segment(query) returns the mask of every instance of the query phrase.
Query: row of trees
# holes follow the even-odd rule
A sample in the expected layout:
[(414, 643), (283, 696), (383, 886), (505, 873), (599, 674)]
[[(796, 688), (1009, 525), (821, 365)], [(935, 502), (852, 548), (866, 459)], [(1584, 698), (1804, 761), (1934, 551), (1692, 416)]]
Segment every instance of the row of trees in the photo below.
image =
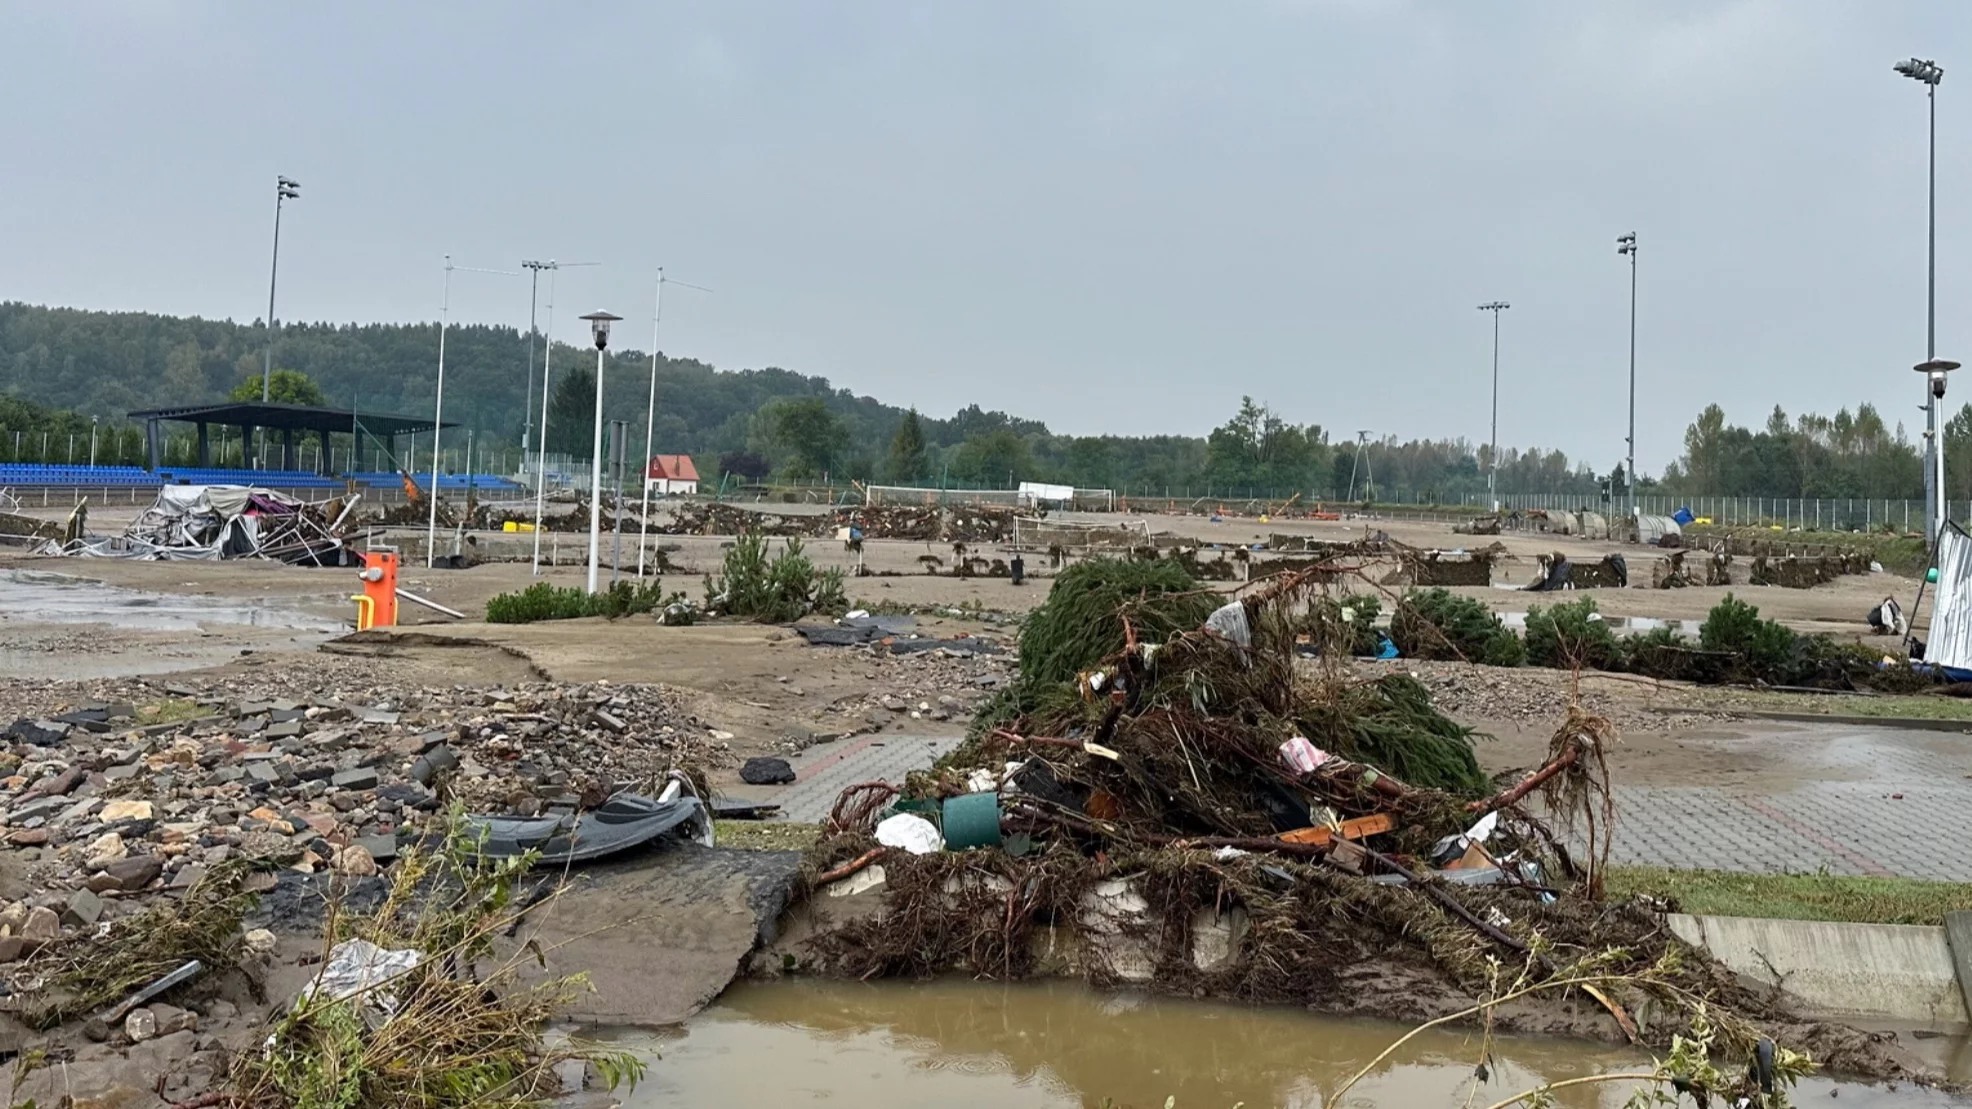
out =
[[(1832, 417), (1806, 413), (1792, 419), (1777, 405), (1761, 429), (1729, 425), (1719, 405), (1707, 406), (1685, 432), (1683, 455), (1666, 469), (1660, 484), (1667, 491), (1697, 495), (1760, 496), (1791, 498), (1918, 498), (1923, 496), (1922, 454), (1900, 423), (1892, 428), (1872, 405), (1860, 404), (1853, 413), (1845, 407)], [(1972, 478), (1972, 405), (1966, 405), (1949, 421), (1946, 431), (1947, 482), (1950, 487), (1965, 489)]]
[[(1337, 441), (1318, 423), (1299, 424), (1249, 398), (1206, 436), (1073, 436), (1053, 434), (1044, 423), (972, 405), (940, 420), (780, 368), (720, 372), (699, 361), (658, 356), (656, 451), (693, 454), (706, 474), (984, 486), (1031, 480), (1142, 492), (1244, 491), (1332, 498), (1354, 490), (1409, 500), (1453, 500), (1486, 490), (1487, 450), (1462, 439)], [(258, 397), (267, 333), (263, 324), (0, 303), (0, 458), (66, 462), (90, 429), (90, 413), (101, 417), (99, 459), (141, 462), (141, 437), (120, 417), (130, 409)], [(1923, 492), (1918, 446), (1867, 404), (1829, 417), (1773, 411), (1761, 429), (1732, 426), (1716, 404), (1702, 411), (1657, 488), (1696, 495), (1915, 498)], [(274, 399), (392, 412), (427, 413), (432, 405), (438, 338), (436, 324), (291, 324), (280, 328)], [(529, 406), (526, 333), (476, 324), (448, 332), (446, 416), (475, 430), (481, 447), (517, 448)], [(594, 350), (557, 343), (550, 382), (550, 451), (586, 459), (593, 425)], [(1499, 457), (1500, 492), (1592, 495), (1607, 474), (1557, 451), (1507, 449)], [(624, 349), (607, 355), (605, 417), (629, 420), (640, 446), (651, 363), (650, 353)], [(1972, 406), (1966, 406), (1947, 427), (1949, 482), (1972, 489)], [(535, 381), (541, 380), (544, 344), (535, 344)]]

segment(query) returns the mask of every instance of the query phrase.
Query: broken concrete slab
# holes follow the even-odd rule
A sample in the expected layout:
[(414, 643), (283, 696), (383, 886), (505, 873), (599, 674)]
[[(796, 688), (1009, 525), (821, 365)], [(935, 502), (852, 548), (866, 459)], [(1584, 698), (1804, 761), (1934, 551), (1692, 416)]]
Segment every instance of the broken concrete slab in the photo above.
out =
[[(568, 1018), (578, 1022), (650, 1025), (679, 1023), (698, 1012), (728, 986), (751, 951), (775, 939), (778, 920), (791, 898), (801, 864), (799, 853), (708, 848), (689, 842), (675, 842), (660, 851), (579, 867), (567, 875), (568, 888), (555, 900), (552, 910), (527, 919), (517, 940), (537, 939), (550, 954), (546, 972), (530, 968), (530, 978), (587, 971), (595, 991), (579, 996)], [(665, 937), (661, 945), (648, 942), (654, 936)]]

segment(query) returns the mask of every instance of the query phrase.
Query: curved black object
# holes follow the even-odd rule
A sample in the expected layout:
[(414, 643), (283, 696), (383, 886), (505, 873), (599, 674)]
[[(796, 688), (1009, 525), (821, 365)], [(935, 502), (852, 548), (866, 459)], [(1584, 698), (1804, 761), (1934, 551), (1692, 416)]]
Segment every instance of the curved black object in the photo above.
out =
[(586, 862), (641, 846), (687, 824), (691, 838), (710, 844), (712, 819), (700, 799), (687, 795), (668, 802), (628, 793), (614, 796), (597, 809), (576, 815), (538, 818), (466, 816), (467, 831), (478, 838), (480, 855), (496, 858), (511, 858), (530, 852), (539, 852), (535, 866), (556, 866)]

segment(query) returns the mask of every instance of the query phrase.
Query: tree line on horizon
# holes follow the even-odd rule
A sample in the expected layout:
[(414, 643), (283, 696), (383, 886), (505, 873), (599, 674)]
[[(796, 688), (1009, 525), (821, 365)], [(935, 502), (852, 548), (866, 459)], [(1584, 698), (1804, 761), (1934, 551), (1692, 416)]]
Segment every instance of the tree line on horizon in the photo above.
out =
[[(997, 488), (1022, 480), (1147, 494), (1339, 498), (1351, 493), (1408, 501), (1455, 501), (1486, 490), (1486, 447), (1458, 439), (1336, 441), (1317, 423), (1298, 424), (1250, 397), (1206, 436), (1059, 436), (1040, 421), (969, 405), (947, 418), (927, 416), (782, 368), (722, 371), (697, 360), (659, 355), (655, 453), (689, 453), (708, 478), (862, 481)], [(122, 312), (101, 312), (0, 302), (0, 460), (59, 461), (75, 457), (68, 436), (88, 433), (91, 414), (104, 418), (102, 461), (141, 463), (142, 437), (121, 418), (131, 409), (257, 398), (267, 335), (264, 324)], [(1758, 430), (1729, 425), (1717, 404), (1706, 407), (1685, 434), (1683, 454), (1656, 480), (1640, 480), (1641, 492), (1794, 497), (1922, 497), (1917, 446), (1866, 404), (1830, 417), (1808, 414), (1791, 419), (1777, 407)], [(435, 383), (436, 324), (282, 324), (276, 348), (276, 399), (404, 414), (430, 411)], [(519, 446), (525, 410), (528, 335), (517, 328), (465, 324), (447, 330), (446, 417), (475, 430), (481, 445)], [(557, 343), (549, 389), (549, 451), (586, 460), (593, 440), (594, 349)], [(1501, 451), (1498, 491), (1595, 497), (1605, 480), (1622, 487), (1620, 462), (1604, 473), (1557, 450), (1507, 449)], [(605, 419), (627, 419), (641, 443), (651, 354), (627, 348), (605, 355)], [(1953, 488), (1972, 488), (1972, 404), (1952, 418), (1946, 437)], [(539, 382), (546, 351), (537, 342), (534, 379)]]

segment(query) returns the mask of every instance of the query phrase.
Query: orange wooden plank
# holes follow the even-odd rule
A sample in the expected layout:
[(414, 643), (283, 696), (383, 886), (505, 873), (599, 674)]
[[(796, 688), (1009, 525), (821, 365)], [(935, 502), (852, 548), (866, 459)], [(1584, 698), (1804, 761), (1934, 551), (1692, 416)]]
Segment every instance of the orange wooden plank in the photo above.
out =
[[(1341, 821), (1339, 827), (1342, 837), (1349, 839), (1360, 839), (1370, 835), (1391, 831), (1395, 825), (1394, 819), (1388, 814), (1375, 814)], [(1334, 833), (1330, 827), (1312, 827), (1282, 833), (1275, 837), (1285, 842), (1320, 846), (1329, 843)]]

